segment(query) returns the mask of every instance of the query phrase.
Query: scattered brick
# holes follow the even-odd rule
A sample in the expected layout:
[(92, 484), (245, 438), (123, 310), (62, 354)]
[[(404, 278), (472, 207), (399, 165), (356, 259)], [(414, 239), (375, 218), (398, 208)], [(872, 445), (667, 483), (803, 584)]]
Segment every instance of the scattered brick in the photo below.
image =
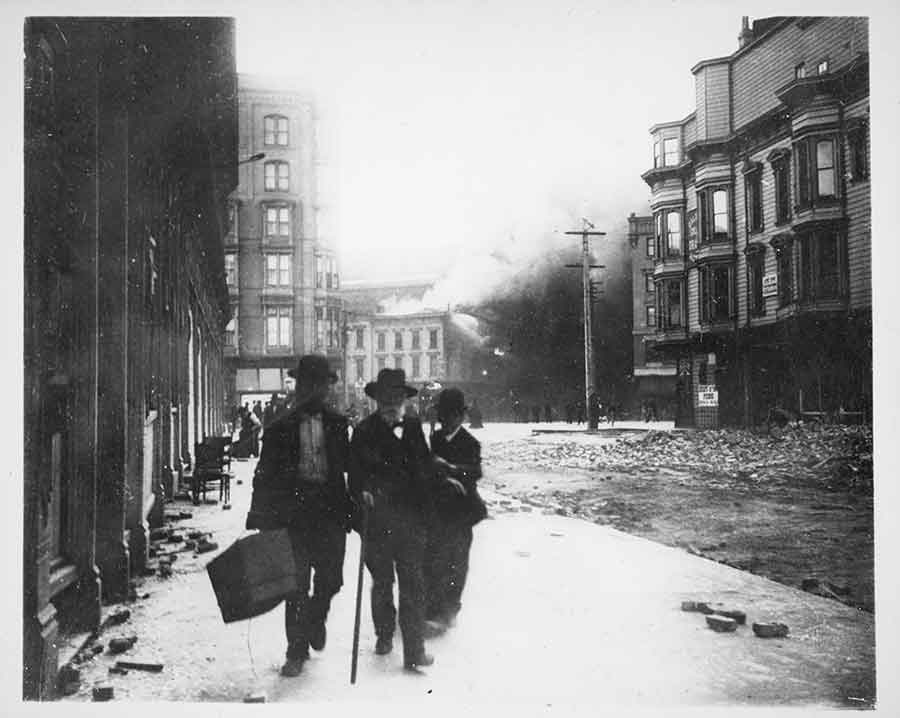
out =
[(689, 601), (683, 601), (681, 604), (681, 610), (689, 612), (697, 612), (705, 614), (712, 614), (713, 610), (707, 602)]
[(734, 619), (714, 614), (706, 615), (706, 621), (708, 626), (715, 631), (720, 632), (734, 632), (736, 629), (738, 624)]
[(170, 529), (164, 528), (155, 528), (150, 530), (150, 541), (158, 541), (165, 540), (169, 537), (170, 533)]
[(91, 653), (95, 655), (103, 652), (104, 648), (103, 645), (98, 643), (91, 646)]
[(164, 665), (161, 663), (155, 663), (131, 661), (117, 661), (115, 665), (116, 668), (139, 670), (151, 672), (162, 672)]
[(110, 625), (117, 625), (121, 624), (125, 622), (131, 617), (131, 613), (129, 609), (125, 608), (119, 610), (115, 612), (110, 615), (108, 620)]
[(739, 625), (746, 625), (746, 613), (742, 611), (734, 609), (716, 609), (713, 614), (733, 619)]
[(101, 684), (93, 687), (92, 693), (93, 701), (96, 702), (104, 702), (112, 700), (114, 697), (114, 690), (112, 686), (107, 684)]
[(122, 653), (130, 649), (137, 641), (137, 636), (132, 636), (130, 637), (120, 637), (111, 639), (108, 645), (108, 649), (111, 654), (117, 654)]
[(771, 623), (752, 623), (752, 629), (755, 635), (762, 638), (782, 638), (787, 636), (789, 631), (788, 626), (782, 623), (773, 622)]
[(218, 549), (218, 543), (204, 540), (199, 543), (196, 550), (200, 553), (204, 553), (212, 551)]
[(184, 540), (182, 534), (172, 533), (168, 539), (168, 543), (178, 543)]
[(65, 695), (73, 695), (79, 691), (81, 683), (81, 676), (80, 671), (72, 666), (67, 664), (60, 668), (57, 678), (60, 691)]
[(257, 692), (253, 692), (247, 695), (243, 700), (244, 703), (266, 703), (266, 693), (258, 691)]
[(197, 530), (192, 530), (187, 533), (188, 539), (198, 539), (204, 537), (204, 532)]
[(229, 510), (232, 508), (230, 503), (225, 503), (227, 504), (223, 504), (222, 509), (225, 510)]
[(191, 519), (193, 516), (192, 512), (186, 511), (181, 511), (179, 515), (180, 520), (181, 519)]
[(129, 670), (115, 666), (111, 666), (108, 670), (109, 674), (120, 675), (127, 675)]

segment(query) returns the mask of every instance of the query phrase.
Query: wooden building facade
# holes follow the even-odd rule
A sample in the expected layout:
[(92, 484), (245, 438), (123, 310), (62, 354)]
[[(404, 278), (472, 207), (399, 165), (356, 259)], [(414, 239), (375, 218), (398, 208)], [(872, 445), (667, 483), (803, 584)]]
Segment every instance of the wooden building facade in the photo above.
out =
[(678, 393), (683, 400), (682, 423), (707, 426), (761, 422), (771, 407), (779, 406), (799, 414), (870, 417), (872, 388), (871, 239), (869, 169), (868, 29), (865, 17), (775, 17), (744, 23), (734, 55), (702, 61), (695, 66), (696, 110), (684, 119), (651, 127), (654, 166), (642, 176), (651, 189), (655, 242), (656, 348), (678, 364)]
[(161, 519), (162, 500), (191, 458), (195, 441), (220, 432), (224, 418), (223, 343), (229, 308), (223, 258), (226, 199), (236, 183), (237, 117), (233, 21), (225, 18), (30, 18), (25, 25), (24, 479), (23, 694), (26, 699), (54, 698), (61, 636), (99, 627), (102, 604), (126, 598), (131, 574), (142, 569), (147, 559), (149, 525)]

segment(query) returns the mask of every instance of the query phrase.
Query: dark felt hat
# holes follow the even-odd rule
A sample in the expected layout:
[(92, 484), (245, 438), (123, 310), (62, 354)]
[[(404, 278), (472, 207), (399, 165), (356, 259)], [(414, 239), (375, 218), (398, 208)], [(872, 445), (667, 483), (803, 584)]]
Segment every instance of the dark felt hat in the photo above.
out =
[(454, 388), (447, 388), (440, 393), (437, 403), (437, 411), (439, 416), (445, 416), (449, 413), (464, 413), (468, 408), (465, 403), (464, 394), (460, 389)]
[(386, 391), (401, 388), (405, 391), (407, 397), (415, 396), (418, 393), (416, 389), (406, 384), (405, 373), (404, 369), (390, 369), (386, 368), (379, 371), (376, 381), (367, 383), (364, 390), (367, 396), (377, 399), (379, 395)]
[(296, 368), (288, 371), (288, 376), (295, 378), (299, 381), (302, 378), (308, 378), (316, 381), (329, 380), (332, 384), (336, 382), (338, 378), (336, 374), (330, 367), (326, 358), (321, 355), (309, 354), (301, 357)]

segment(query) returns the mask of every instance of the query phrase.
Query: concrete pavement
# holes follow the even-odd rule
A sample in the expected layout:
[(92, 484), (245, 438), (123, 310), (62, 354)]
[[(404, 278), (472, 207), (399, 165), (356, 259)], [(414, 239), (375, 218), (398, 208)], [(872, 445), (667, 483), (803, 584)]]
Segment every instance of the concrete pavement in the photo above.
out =
[[(387, 702), (453, 701), (551, 706), (661, 707), (766, 706), (871, 707), (875, 696), (874, 616), (681, 551), (579, 520), (544, 514), (486, 493), (494, 517), (476, 526), (470, 577), (457, 627), (429, 644), (437, 662), (421, 676), (403, 673), (399, 640), (392, 656), (375, 657), (366, 578), (358, 685), (349, 685), (358, 536), (349, 535), (344, 588), (332, 605), (326, 650), (313, 655), (299, 678), (285, 679), (278, 674), (284, 653), (283, 608), (248, 622), (223, 625), (204, 567), (215, 554), (181, 554), (170, 579), (148, 578), (138, 593), (150, 592), (150, 597), (131, 605), (132, 620), (104, 632), (103, 643), (116, 636), (138, 635), (138, 643), (123, 656), (100, 655), (82, 666), (83, 690), (65, 700), (88, 701), (95, 681), (113, 684), (117, 700), (241, 701), (249, 692), (265, 691), (268, 701)], [(176, 505), (194, 512), (194, 518), (179, 522), (179, 527), (212, 530), (222, 550), (241, 534), (249, 502), (252, 461), (234, 464), (244, 484), (232, 487), (232, 507)], [(728, 635), (708, 629), (702, 615), (680, 611), (681, 600), (720, 601), (747, 613), (747, 625)], [(163, 662), (163, 672), (109, 676), (108, 669), (118, 658)], [(789, 624), (787, 639), (755, 638), (748, 624), (769, 619)]]

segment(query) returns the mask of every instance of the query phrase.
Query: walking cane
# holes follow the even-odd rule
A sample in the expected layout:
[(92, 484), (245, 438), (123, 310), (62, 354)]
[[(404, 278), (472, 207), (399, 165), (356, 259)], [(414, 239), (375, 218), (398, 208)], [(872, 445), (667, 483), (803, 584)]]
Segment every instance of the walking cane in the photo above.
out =
[(368, 524), (368, 508), (364, 500), (362, 502), (362, 524), (360, 534), (360, 552), (357, 581), (356, 603), (355, 608), (355, 620), (353, 638), (352, 658), (350, 682), (352, 686), (356, 682), (361, 614), (362, 591), (363, 585), (363, 575)]

